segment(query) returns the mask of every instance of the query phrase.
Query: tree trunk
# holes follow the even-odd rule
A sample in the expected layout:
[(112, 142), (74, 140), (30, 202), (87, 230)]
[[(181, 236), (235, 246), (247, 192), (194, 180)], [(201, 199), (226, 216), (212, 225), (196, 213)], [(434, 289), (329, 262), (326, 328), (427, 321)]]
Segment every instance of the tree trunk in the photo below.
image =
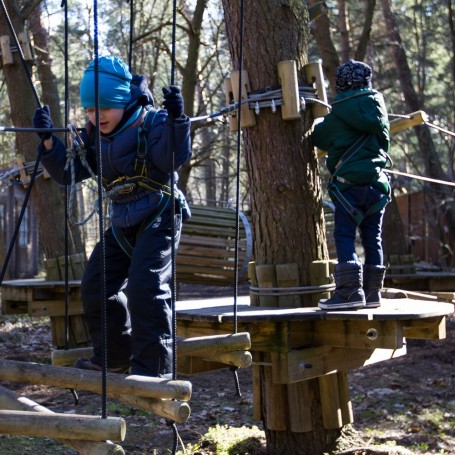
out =
[[(401, 38), (389, 0), (381, 0), (381, 6), (389, 41), (394, 44), (391, 47), (391, 54), (394, 60), (398, 72), (398, 76), (405, 101), (410, 111), (414, 112), (424, 108), (420, 99), (414, 88), (412, 81), (412, 75)], [(430, 132), (429, 128), (425, 126), (418, 126), (414, 128), (417, 138), (420, 152), (425, 164), (425, 175), (435, 179), (445, 180), (447, 177), (443, 169)], [(441, 185), (430, 184), (434, 190), (435, 197), (434, 208), (440, 207), (441, 202), (446, 206), (445, 218), (447, 225), (440, 228), (453, 232), (455, 228), (455, 205), (453, 201), (453, 192), (450, 187)], [(439, 217), (436, 211), (433, 215), (435, 219)]]
[[(328, 258), (325, 239), (320, 181), (316, 154), (309, 139), (310, 128), (313, 120), (307, 109), (300, 120), (283, 121), (280, 112), (274, 113), (264, 108), (256, 119), (256, 126), (243, 130), (243, 141), (247, 170), (250, 180), (255, 263), (272, 265), (295, 262), (299, 265), (300, 283), (309, 283), (309, 268), (312, 261)], [(307, 63), (308, 13), (304, 2), (284, 2), (277, 0), (245, 1), (244, 30), (244, 69), (248, 72), (251, 91), (278, 84), (277, 63), (286, 60), (296, 60), (300, 82), (305, 82), (303, 66)], [(308, 385), (312, 399), (308, 404), (311, 408), (313, 430), (305, 432), (291, 432), (289, 425), (284, 432), (267, 428), (267, 410), (262, 405), (262, 416), (266, 429), (268, 454), (322, 454), (339, 434), (339, 430), (325, 430), (322, 423), (319, 385), (317, 380), (309, 380)], [(223, 0), (228, 39), (235, 70), (239, 70), (240, 30), (240, 1)], [(261, 388), (280, 388), (280, 394), (286, 395), (291, 393), (290, 386), (270, 384), (262, 373)], [(310, 305), (309, 297), (305, 304)]]
[[(61, 191), (58, 185), (50, 179), (38, 178), (35, 183), (32, 193), (32, 199), (39, 224), (40, 244), (46, 257), (51, 258), (63, 255), (65, 250), (64, 245), (64, 215), (65, 209)], [(39, 106), (31, 90), (31, 84), (20, 60), (19, 52), (13, 52), (13, 64), (3, 65), (3, 72), (7, 87), (10, 104), (12, 124), (17, 127), (31, 127), (35, 109)], [(38, 137), (34, 134), (26, 133), (16, 133), (16, 147), (17, 153), (23, 155), (26, 161), (34, 161), (37, 156)], [(24, 20), (21, 16), (16, 1), (6, 0), (5, 4), (13, 25), (16, 35), (24, 30)], [(15, 44), (5, 18), (1, 13), (0, 22), (0, 36), (9, 35), (11, 45)], [(52, 90), (57, 92), (55, 85)], [(72, 248), (73, 252), (78, 252)]]

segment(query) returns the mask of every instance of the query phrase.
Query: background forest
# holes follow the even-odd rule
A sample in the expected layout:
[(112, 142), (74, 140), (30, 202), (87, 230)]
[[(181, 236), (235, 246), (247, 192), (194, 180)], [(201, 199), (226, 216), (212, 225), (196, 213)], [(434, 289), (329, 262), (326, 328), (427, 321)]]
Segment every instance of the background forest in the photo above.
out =
[[(348, 58), (363, 59), (374, 67), (374, 87), (384, 93), (391, 120), (418, 110), (425, 110), (431, 123), (450, 131), (454, 129), (455, 28), (451, 1), (410, 1), (370, 0), (351, 2), (339, 0), (326, 2), (308, 1), (309, 5), (323, 10), (310, 23), (309, 62), (321, 59), (327, 80), (327, 94), (331, 100), (334, 69)], [(86, 120), (79, 103), (79, 80), (93, 53), (93, 1), (77, 0), (67, 2), (69, 47), (66, 56), (64, 44), (65, 27), (63, 2), (59, 0), (10, 2), (14, 21), (27, 32), (31, 39), (34, 83), (43, 103), (50, 104), (56, 126), (64, 125), (65, 66), (68, 72), (68, 120), (81, 127)], [(182, 86), (187, 114), (194, 117), (218, 112), (225, 105), (224, 80), (233, 69), (228, 48), (221, 2), (217, 0), (178, 1), (177, 22), (176, 83)], [(133, 72), (147, 75), (158, 106), (161, 102), (161, 88), (170, 83), (172, 2), (168, 0), (141, 1), (131, 2), (116, 0), (98, 3), (100, 53), (113, 53), (130, 62)], [(196, 121), (192, 123), (193, 157), (180, 172), (180, 185), (192, 203), (227, 205), (235, 198), (236, 158), (236, 135), (229, 132), (229, 122), (221, 116), (212, 122)], [(394, 135), (391, 153), (395, 170), (452, 182), (454, 170), (454, 141), (452, 136), (434, 128), (419, 125)], [(452, 188), (403, 177), (393, 177), (395, 196), (424, 191), (425, 232), (435, 237), (437, 252), (417, 259), (433, 259), (433, 263), (443, 266), (452, 265), (453, 231), (455, 220)], [(24, 98), (20, 83), (10, 84), (6, 79), (0, 87), (0, 125), (31, 126), (35, 105)], [(392, 207), (384, 232), (386, 250), (404, 254), (410, 252), (410, 244), (418, 239), (409, 228), (401, 236), (402, 222)], [(33, 157), (37, 139), (29, 136), (21, 142), (11, 134), (1, 134), (0, 139), (0, 159), (3, 169), (8, 169), (16, 154), (23, 154), (29, 162)], [(240, 181), (242, 210), (248, 211), (250, 184), (242, 160)], [(59, 256), (58, 242), (51, 241), (41, 240), (45, 255)], [(85, 191), (84, 203), (79, 203), (79, 212), (89, 211), (93, 204), (91, 192)], [(21, 125), (13, 117), (24, 102), (29, 113), (23, 113)], [(96, 235), (96, 222), (84, 230), (83, 237)], [(325, 177), (324, 162), (320, 159), (320, 173)], [(51, 230), (41, 227), (40, 238)]]

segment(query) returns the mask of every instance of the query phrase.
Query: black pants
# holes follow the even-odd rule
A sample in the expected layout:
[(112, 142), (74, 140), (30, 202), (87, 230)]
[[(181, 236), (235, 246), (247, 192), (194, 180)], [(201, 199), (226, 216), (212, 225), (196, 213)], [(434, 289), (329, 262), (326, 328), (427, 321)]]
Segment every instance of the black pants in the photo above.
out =
[[(94, 351), (92, 362), (102, 365), (102, 335), (101, 286), (106, 285), (107, 327), (107, 351), (108, 367), (114, 367), (126, 364), (131, 360), (131, 373), (158, 377), (172, 373), (173, 359), (172, 336), (171, 279), (171, 249), (172, 215), (169, 207), (149, 226), (136, 237), (141, 226), (124, 229), (122, 232), (132, 247), (131, 257), (123, 250), (115, 238), (111, 228), (105, 232), (105, 280), (102, 279), (101, 266), (101, 243), (96, 245), (90, 258), (82, 282), (81, 290), (84, 312), (90, 332)], [(181, 229), (181, 214), (175, 216), (175, 249), (179, 244)]]

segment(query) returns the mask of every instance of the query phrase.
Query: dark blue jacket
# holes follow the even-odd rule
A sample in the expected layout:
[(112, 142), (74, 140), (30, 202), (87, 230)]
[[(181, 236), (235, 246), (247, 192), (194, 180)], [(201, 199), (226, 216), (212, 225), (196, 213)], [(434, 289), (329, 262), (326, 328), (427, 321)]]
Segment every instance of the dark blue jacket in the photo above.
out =
[[(153, 117), (153, 122), (148, 130), (146, 148), (147, 177), (162, 185), (170, 184), (171, 172), (176, 171), (191, 157), (190, 130), (190, 119), (186, 116), (173, 120), (173, 129), (174, 169), (172, 169), (171, 151), (169, 145), (171, 130), (167, 110), (153, 110), (153, 97), (147, 87), (146, 79), (142, 76), (134, 76), (131, 87), (132, 101), (125, 111), (124, 120), (128, 119), (132, 112), (141, 106), (142, 110), (139, 118), (124, 130), (111, 138), (101, 135), (101, 148), (103, 180), (109, 189), (109, 184), (123, 177), (135, 177), (138, 173), (134, 167), (137, 156), (140, 129), (147, 113)], [(111, 222), (117, 226), (123, 228), (137, 225), (154, 213), (165, 195), (160, 189), (148, 190), (138, 186), (129, 194), (112, 197)], [(71, 184), (70, 170), (65, 171), (66, 159), (66, 148), (60, 139), (53, 135), (53, 148), (47, 152), (42, 144), (42, 163), (53, 178), (61, 184)], [(87, 151), (87, 160), (93, 172), (97, 173), (94, 126), (89, 122), (81, 135)], [(78, 156), (74, 161), (76, 181), (80, 181), (90, 177), (90, 173), (82, 164)], [(180, 202), (184, 203), (183, 196), (179, 191)]]

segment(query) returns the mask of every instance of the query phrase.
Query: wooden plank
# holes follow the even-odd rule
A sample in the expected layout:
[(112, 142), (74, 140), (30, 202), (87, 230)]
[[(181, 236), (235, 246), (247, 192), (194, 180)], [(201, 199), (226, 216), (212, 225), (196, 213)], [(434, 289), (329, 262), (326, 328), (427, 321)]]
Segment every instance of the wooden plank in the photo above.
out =
[(310, 389), (310, 381), (302, 381), (294, 384), (290, 384), (287, 386), (288, 396), (288, 407), (289, 413), (290, 429), (292, 432), (299, 433), (312, 431), (313, 428), (311, 411), (312, 409), (312, 397)]
[[(289, 264), (280, 264), (276, 266), (276, 281), (279, 288), (295, 287), (299, 285), (299, 272), (297, 263), (291, 263)], [(299, 295), (283, 295), (278, 297), (278, 306), (282, 308), (294, 308), (301, 307), (301, 300)]]
[(365, 320), (333, 320), (315, 321), (312, 327), (313, 345), (355, 348), (381, 348), (398, 349), (403, 346), (403, 324), (396, 320), (391, 319), (385, 321), (375, 320), (371, 321)]
[(319, 383), (321, 403), (321, 409), (324, 428), (328, 430), (342, 428), (342, 417), (338, 385), (337, 375), (333, 373), (319, 377)]
[[(32, 316), (40, 317), (45, 316), (65, 316), (65, 305), (63, 299), (57, 300), (40, 300), (29, 302), (28, 307), (28, 314)], [(83, 309), (82, 302), (78, 299), (71, 299), (68, 303), (68, 315), (78, 315), (83, 314)]]
[[(255, 264), (256, 271), (256, 275), (258, 283), (258, 288), (272, 288), (277, 287), (276, 274), (274, 265), (264, 264)], [(260, 307), (278, 307), (278, 297), (274, 296), (260, 295), (259, 296)]]
[(400, 349), (361, 349), (337, 348), (323, 346), (298, 350), (293, 350), (287, 353), (271, 352), (273, 380), (277, 383), (286, 384), (297, 382), (303, 380), (317, 377), (338, 371), (344, 371), (370, 364), (405, 355), (406, 351), (405, 345)]
[(416, 320), (406, 321), (404, 325), (404, 335), (406, 338), (425, 339), (446, 339), (446, 317), (436, 317), (422, 320)]
[(349, 384), (348, 375), (346, 371), (338, 371), (337, 374), (338, 387), (338, 391), (343, 427), (344, 425), (353, 424), (354, 420), (352, 405), (350, 398)]

